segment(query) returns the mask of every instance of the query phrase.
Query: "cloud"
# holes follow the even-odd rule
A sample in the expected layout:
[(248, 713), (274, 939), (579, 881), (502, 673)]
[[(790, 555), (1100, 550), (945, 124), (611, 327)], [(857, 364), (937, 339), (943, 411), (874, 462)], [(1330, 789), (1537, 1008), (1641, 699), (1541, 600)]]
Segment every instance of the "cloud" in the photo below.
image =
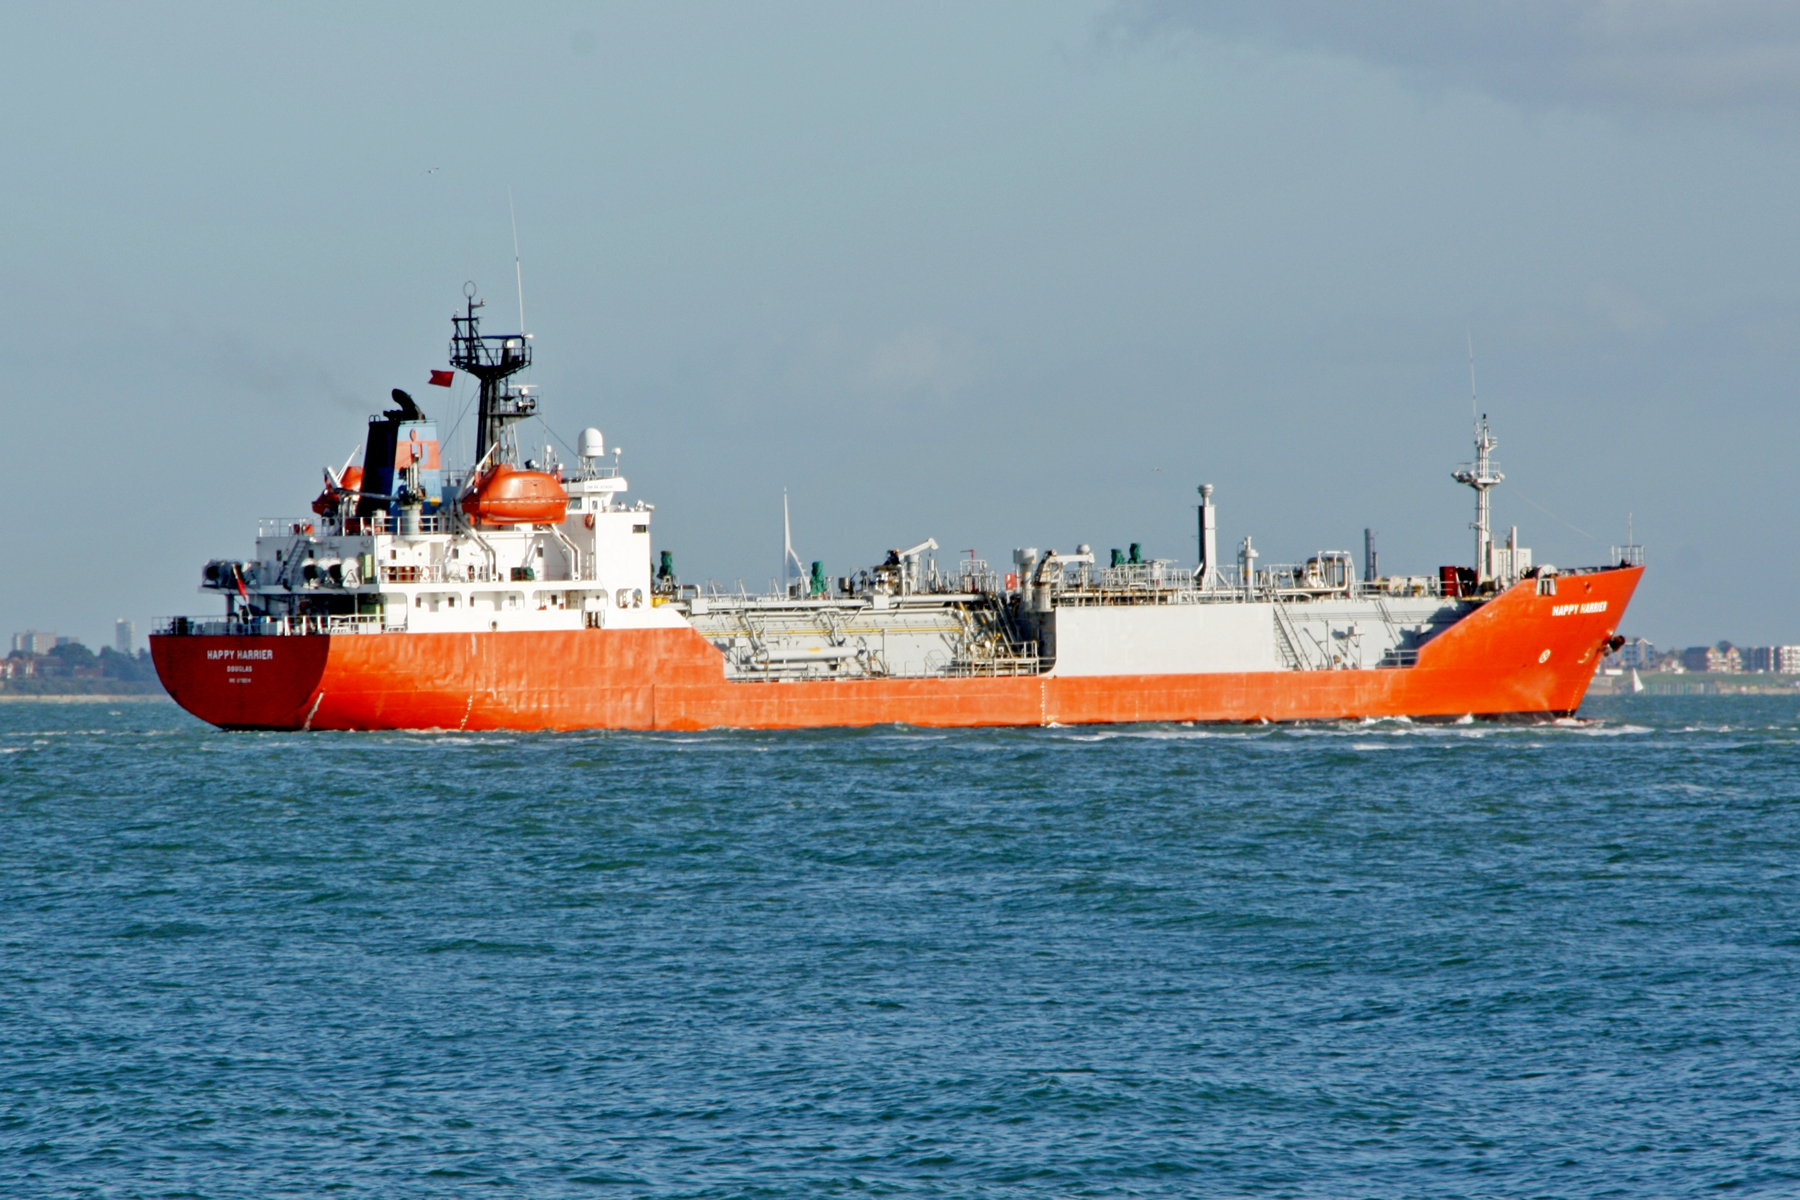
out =
[(860, 412), (910, 411), (920, 405), (954, 405), (981, 376), (984, 358), (966, 335), (932, 325), (903, 326), (882, 331), (846, 329), (835, 324), (784, 337), (747, 340), (719, 364), (719, 381), (725, 393), (736, 397), (740, 404), (755, 407), (772, 402), (801, 411), (840, 413), (848, 407)]
[(940, 330), (920, 328), (899, 333), (878, 343), (870, 354), (868, 380), (872, 389), (879, 394), (923, 394), (942, 399), (961, 389), (971, 376), (966, 349), (952, 347)]
[(1588, 307), (1616, 332), (1635, 337), (1651, 337), (1661, 332), (1668, 324), (1667, 319), (1634, 293), (1616, 284), (1602, 280), (1590, 285), (1587, 298)]
[(1410, 83), (1437, 88), (1470, 88), (1524, 104), (1637, 108), (1667, 111), (1800, 110), (1800, 5), (1787, 0), (1394, 0), (1122, 0), (1101, 22), (1101, 36), (1117, 42), (1188, 34), (1349, 56), (1398, 73)]

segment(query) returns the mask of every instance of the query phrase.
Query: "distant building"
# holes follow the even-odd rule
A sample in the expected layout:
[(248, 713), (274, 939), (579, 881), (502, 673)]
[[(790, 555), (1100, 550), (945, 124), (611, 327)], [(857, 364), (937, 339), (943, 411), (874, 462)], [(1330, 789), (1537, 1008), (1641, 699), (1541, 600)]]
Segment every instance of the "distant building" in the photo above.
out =
[(1742, 656), (1739, 650), (1728, 642), (1720, 642), (1714, 647), (1691, 647), (1681, 651), (1681, 663), (1685, 670), (1695, 672), (1726, 673), (1739, 673), (1744, 669)]
[(46, 655), (58, 642), (57, 636), (51, 631), (29, 630), (12, 635), (12, 651), (29, 655)]
[(1608, 656), (1606, 665), (1623, 669), (1644, 670), (1652, 670), (1656, 666), (1659, 656), (1655, 646), (1645, 638), (1633, 638), (1626, 641), (1615, 654)]
[(73, 645), (80, 645), (80, 639), (72, 636), (57, 636), (54, 640), (54, 647), (63, 647)]
[(1744, 647), (1740, 649), (1744, 671), (1752, 673), (1768, 673), (1777, 669), (1775, 665), (1776, 658), (1775, 647)]
[(114, 648), (121, 654), (129, 655), (133, 654), (133, 646), (135, 635), (135, 623), (126, 619), (120, 619), (115, 622), (115, 637)]

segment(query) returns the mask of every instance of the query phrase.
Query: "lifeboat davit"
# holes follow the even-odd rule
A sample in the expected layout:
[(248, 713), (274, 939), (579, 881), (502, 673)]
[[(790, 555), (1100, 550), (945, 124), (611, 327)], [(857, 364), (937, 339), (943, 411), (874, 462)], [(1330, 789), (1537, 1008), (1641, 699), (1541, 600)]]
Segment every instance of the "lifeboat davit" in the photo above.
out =
[(534, 524), (561, 524), (567, 516), (568, 494), (554, 475), (501, 464), (488, 469), (463, 499), (461, 505), (463, 512), (478, 523), (493, 525)]
[(334, 483), (331, 475), (327, 469), (325, 488), (311, 505), (312, 511), (322, 516), (335, 511), (340, 496), (345, 493), (353, 495), (360, 493), (364, 470), (358, 466), (347, 466)]

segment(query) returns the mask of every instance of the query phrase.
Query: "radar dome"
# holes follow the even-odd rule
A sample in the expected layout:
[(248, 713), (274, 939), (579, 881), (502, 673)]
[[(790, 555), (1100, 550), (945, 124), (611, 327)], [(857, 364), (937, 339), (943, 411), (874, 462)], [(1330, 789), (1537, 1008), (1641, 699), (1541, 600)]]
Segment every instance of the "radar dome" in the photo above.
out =
[(594, 458), (603, 457), (605, 453), (601, 431), (593, 427), (588, 427), (581, 432), (578, 441), (578, 456), (585, 458)]

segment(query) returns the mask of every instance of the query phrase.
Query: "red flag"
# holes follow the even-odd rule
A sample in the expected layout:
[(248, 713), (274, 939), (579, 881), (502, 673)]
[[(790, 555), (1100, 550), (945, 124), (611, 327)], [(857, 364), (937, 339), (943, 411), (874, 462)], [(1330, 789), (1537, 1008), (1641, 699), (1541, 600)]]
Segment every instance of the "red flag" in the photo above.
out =
[(454, 372), (450, 370), (439, 370), (433, 369), (430, 373), (429, 385), (448, 387), (453, 386)]

